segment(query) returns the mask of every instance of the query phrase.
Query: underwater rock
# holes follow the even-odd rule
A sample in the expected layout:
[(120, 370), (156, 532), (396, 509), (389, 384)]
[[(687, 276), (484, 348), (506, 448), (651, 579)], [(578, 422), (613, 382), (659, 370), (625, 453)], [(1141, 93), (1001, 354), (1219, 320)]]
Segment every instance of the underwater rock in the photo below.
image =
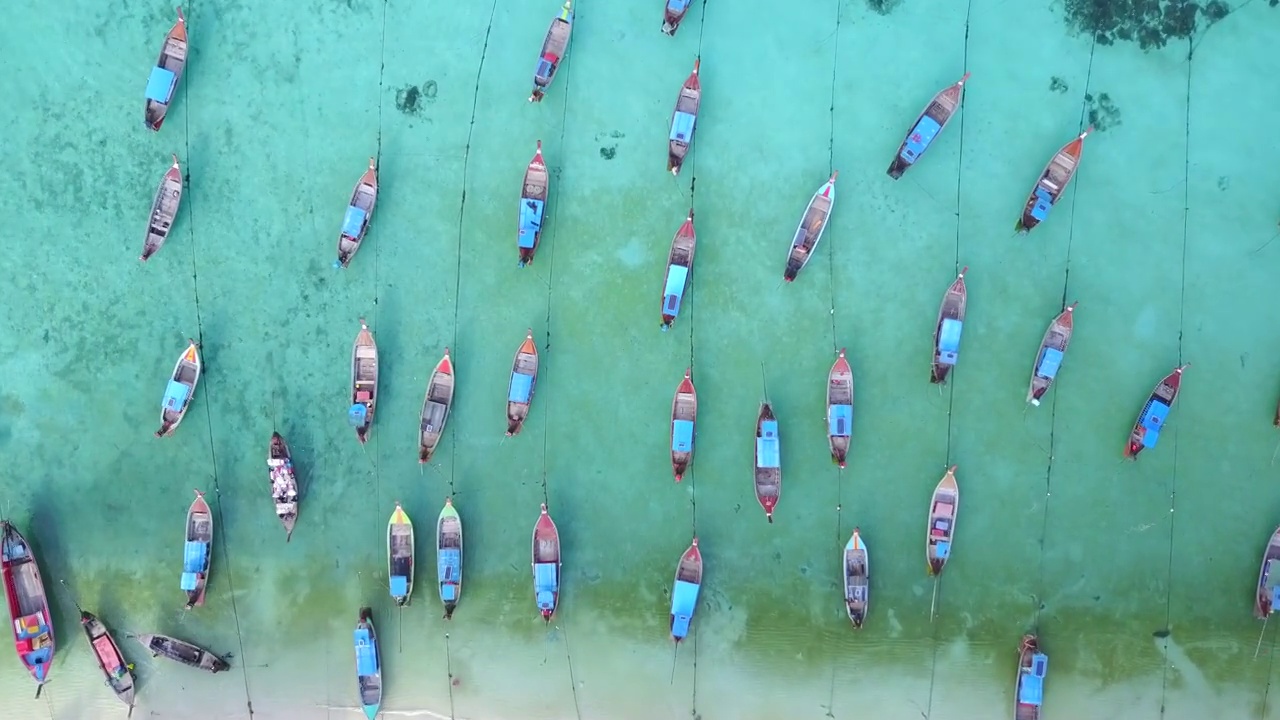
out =
[[(1143, 50), (1163, 48), (1170, 40), (1185, 39), (1223, 19), (1231, 12), (1230, 6), (1222, 0), (1211, 0), (1203, 5), (1187, 0), (1131, 0), (1122, 3), (1111, 0), (1065, 0), (1064, 7), (1068, 23), (1079, 31), (1093, 36), (1099, 44), (1110, 45), (1118, 41), (1137, 42)], [(1272, 7), (1276, 5), (1280, 0), (1271, 0)]]
[(1061, 93), (1066, 93), (1069, 88), (1068, 84), (1061, 78), (1056, 76), (1052, 76), (1049, 88), (1050, 91)]
[(1121, 124), (1121, 114), (1119, 108), (1115, 106), (1108, 94), (1104, 92), (1097, 95), (1086, 94), (1085, 99), (1089, 124), (1093, 125), (1095, 129), (1101, 132)]

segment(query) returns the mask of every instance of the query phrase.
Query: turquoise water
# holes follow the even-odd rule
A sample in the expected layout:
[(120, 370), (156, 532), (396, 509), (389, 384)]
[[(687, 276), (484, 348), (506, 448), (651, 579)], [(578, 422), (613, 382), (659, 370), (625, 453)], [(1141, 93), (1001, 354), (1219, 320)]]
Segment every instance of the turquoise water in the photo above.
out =
[[(6, 717), (122, 718), (75, 624), (73, 600), (102, 616), (139, 666), (139, 717), (357, 718), (351, 634), (360, 605), (372, 605), (384, 645), (385, 714), (459, 718), (971, 718), (1009, 715), (1018, 637), (1037, 629), (1051, 661), (1044, 717), (1280, 718), (1268, 694), (1275, 638), (1250, 616), (1258, 558), (1277, 521), (1274, 314), (1266, 304), (1280, 243), (1269, 130), (1280, 118), (1271, 48), (1280, 10), (1263, 1), (1197, 10), (1166, 1), (1143, 23), (1068, 3), (806, 2), (789, 15), (763, 0), (696, 3), (674, 40), (659, 33), (661, 3), (580, 3), (570, 56), (542, 104), (526, 104), (534, 59), (556, 3), (199, 2), (186, 8), (193, 54), (172, 112), (158, 135), (140, 128), (144, 79), (174, 15), (162, 4), (18, 1), (0, 40), (6, 50), (3, 191), (11, 241), (0, 335), (0, 502), (35, 544), (57, 606), (58, 660), (41, 699), (11, 653), (0, 653), (0, 692)], [(394, 611), (385, 585), (384, 524), (398, 499), (417, 525), (421, 568), (431, 567), (430, 530), (446, 495), (463, 514), (467, 553), (463, 604), (447, 623), (422, 572), (411, 608)], [(219, 525), (206, 606), (182, 613), (180, 534), (193, 487), (208, 491)], [(932, 621), (922, 539), (930, 490), (954, 463), (963, 499), (955, 546)], [(1011, 231), (1031, 184), (1052, 153), (1092, 121), (1081, 170), (1050, 219), (1026, 238)], [(765, 523), (750, 490), (752, 424), (766, 385), (783, 427), (784, 492), (773, 526)], [(363, 450), (345, 423), (350, 347), (363, 316), (377, 335), (383, 366), (377, 422)], [(970, 70), (963, 112), (901, 181), (884, 175), (902, 135), (931, 95)], [(932, 324), (943, 289), (966, 264), (970, 303), (961, 361), (943, 392), (925, 381)], [(551, 209), (536, 263), (518, 271), (513, 240), (520, 178), (539, 138), (552, 171)], [(561, 529), (566, 564), (561, 609), (548, 629), (533, 607), (528, 539), (545, 500)], [(457, 402), (438, 456), (423, 472), (416, 465), (416, 422), (427, 378), (445, 345), (458, 364)], [(855, 374), (857, 414), (848, 469), (830, 464), (822, 422), (824, 380), (837, 348), (847, 346)], [(1134, 464), (1120, 461), (1125, 434), (1153, 384), (1179, 362), (1192, 362), (1163, 441)], [(657, 331), (665, 251), (691, 204), (701, 240), (691, 293), (672, 332)], [(382, 193), (366, 246), (345, 272), (329, 268), (344, 205), (369, 156), (378, 156)], [(839, 169), (838, 198), (820, 253), (792, 286), (779, 282), (788, 241), (811, 193)], [(189, 335), (202, 339), (207, 370), (189, 415), (173, 438), (153, 439), (165, 377)], [(1071, 351), (1044, 406), (1025, 410), (1026, 379), (1045, 324), (1069, 301), (1080, 301)], [(674, 659), (666, 630), (672, 573), (695, 532), (708, 568), (692, 636)], [(273, 427), (288, 437), (303, 483), (301, 519), (289, 544), (272, 512), (263, 460)], [(670, 396), (690, 364), (700, 394), (697, 461), (683, 484), (672, 484), (667, 451)], [(696, 56), (705, 95), (691, 158), (677, 180), (662, 171), (668, 113)], [(520, 436), (504, 440), (502, 410), (512, 355), (532, 327), (544, 360), (531, 418)], [(174, 152), (189, 180), (173, 236), (148, 264), (137, 263), (150, 198)], [(872, 604), (866, 628), (854, 634), (839, 602), (840, 548), (856, 524), (872, 551)], [(211, 676), (147, 658), (123, 633), (169, 632), (233, 656), (233, 672)]]

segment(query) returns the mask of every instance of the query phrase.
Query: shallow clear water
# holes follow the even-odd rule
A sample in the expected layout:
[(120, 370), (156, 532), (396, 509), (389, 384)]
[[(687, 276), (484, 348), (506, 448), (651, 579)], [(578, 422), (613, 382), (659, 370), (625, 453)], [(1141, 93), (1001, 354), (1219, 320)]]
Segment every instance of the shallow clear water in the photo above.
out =
[[(0, 178), (10, 242), (0, 326), (0, 501), (35, 544), (57, 607), (58, 659), (41, 700), (9, 650), (0, 654), (0, 704), (6, 717), (122, 718), (75, 624), (75, 600), (118, 632), (167, 632), (234, 655), (232, 672), (210, 677), (124, 649), (139, 666), (139, 717), (356, 718), (351, 634), (360, 605), (372, 605), (383, 642), (387, 716), (470, 718), (967, 718), (1008, 716), (1019, 636), (1036, 629), (1051, 660), (1044, 718), (1280, 718), (1269, 696), (1274, 639), (1250, 614), (1258, 561), (1277, 515), (1273, 285), (1280, 183), (1270, 131), (1280, 120), (1272, 58), (1280, 8), (1246, 1), (1215, 24), (1217, 5), (1180, 22), (1182, 3), (1159, 2), (1161, 21), (1106, 20), (1084, 3), (807, 1), (790, 12), (762, 0), (696, 3), (674, 40), (659, 33), (661, 3), (581, 2), (570, 56), (542, 104), (526, 104), (532, 66), (556, 3), (197, 2), (187, 8), (193, 55), (168, 121), (157, 135), (139, 127), (146, 73), (174, 16), (164, 4), (18, 1), (3, 31), (4, 175)], [(193, 487), (208, 491), (219, 524), (208, 604), (182, 613), (180, 534)], [(963, 501), (955, 547), (932, 619), (921, 537), (931, 488), (956, 463)], [(1092, 121), (1080, 172), (1049, 220), (1025, 238), (1011, 231), (1031, 184), (1052, 153)], [(375, 331), (383, 362), (377, 423), (363, 450), (345, 423), (350, 347), (363, 316)], [(443, 621), (431, 581), (433, 519), (451, 494), (466, 528), (465, 594), (452, 622)], [(769, 526), (751, 495), (751, 428), (766, 385), (782, 425), (785, 492)], [(932, 94), (970, 70), (963, 111), (901, 181), (884, 174), (900, 138)], [(536, 616), (530, 583), (529, 536), (544, 500), (560, 526), (565, 552), (563, 605), (549, 628)], [(960, 363), (943, 391), (925, 382), (932, 324), (943, 290), (966, 264), (970, 303)], [(539, 138), (553, 173), (547, 229), (535, 264), (517, 270), (514, 237), (520, 178)], [(838, 347), (848, 347), (857, 389), (853, 450), (845, 472), (829, 463), (823, 418), (824, 379)], [(446, 345), (458, 366), (457, 401), (438, 458), (418, 469), (415, 430), (426, 379)], [(1136, 464), (1121, 462), (1122, 442), (1151, 386), (1179, 362), (1192, 362), (1168, 431)], [(369, 156), (378, 157), (382, 193), (366, 246), (344, 272), (329, 267), (344, 205)], [(1042, 407), (1026, 411), (1023, 395), (1038, 340), (1063, 303), (1079, 300), (1075, 337), (1057, 384)], [(792, 286), (780, 284), (786, 247), (806, 201), (835, 168), (839, 195), (820, 253)], [(412, 607), (396, 612), (386, 591), (384, 525), (398, 499), (417, 524), (420, 569)], [(657, 331), (665, 252), (691, 204), (700, 241), (692, 290), (672, 332)], [(166, 373), (190, 336), (202, 339), (207, 369), (188, 417), (172, 438), (153, 439)], [(673, 659), (666, 621), (675, 562), (696, 532), (708, 567), (692, 636)], [(271, 510), (263, 456), (273, 427), (288, 437), (304, 484), (301, 519), (289, 544)], [(683, 485), (671, 482), (667, 450), (670, 395), (690, 364), (701, 397), (696, 461)], [(678, 180), (663, 172), (663, 147), (675, 94), (699, 55), (704, 98), (691, 158)], [(504, 441), (502, 409), (512, 355), (532, 327), (544, 365), (525, 432)], [(173, 236), (148, 264), (137, 262), (150, 198), (174, 152), (189, 180)], [(855, 525), (868, 541), (874, 571), (869, 622), (855, 635), (840, 606), (840, 548)]]

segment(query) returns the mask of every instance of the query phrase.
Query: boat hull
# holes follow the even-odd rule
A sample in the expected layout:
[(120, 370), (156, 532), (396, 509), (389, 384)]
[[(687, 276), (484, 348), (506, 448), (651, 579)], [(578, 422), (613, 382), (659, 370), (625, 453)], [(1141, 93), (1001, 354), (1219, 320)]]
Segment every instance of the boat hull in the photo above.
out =
[(7, 521), (0, 521), (0, 568), (11, 621), (10, 626), (14, 647), (20, 661), (37, 684), (37, 698), (49, 678), (56, 649), (56, 642), (48, 598), (36, 559), (29, 543), (13, 524)]

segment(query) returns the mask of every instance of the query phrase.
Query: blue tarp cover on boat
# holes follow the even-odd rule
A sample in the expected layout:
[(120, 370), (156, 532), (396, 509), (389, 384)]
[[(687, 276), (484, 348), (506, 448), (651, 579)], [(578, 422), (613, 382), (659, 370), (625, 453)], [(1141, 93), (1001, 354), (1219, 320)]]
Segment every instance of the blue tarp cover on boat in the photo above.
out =
[(535, 563), (534, 569), (535, 579), (535, 586), (538, 591), (548, 590), (553, 591), (558, 588), (558, 567), (556, 563), (548, 562)]
[(358, 237), (362, 230), (366, 217), (366, 213), (363, 209), (353, 206), (349, 206), (345, 212), (342, 230), (343, 234), (352, 237)]
[(678, 13), (686, 10), (689, 4), (690, 0), (667, 0), (666, 9), (674, 13)]
[(175, 75), (172, 71), (155, 65), (150, 74), (146, 89), (146, 99), (168, 104), (175, 80)]
[(664, 313), (674, 316), (678, 314), (689, 271), (689, 267), (673, 265), (669, 268), (664, 289)]
[(349, 424), (354, 427), (360, 427), (364, 425), (366, 421), (368, 413), (368, 409), (366, 405), (362, 403), (356, 403), (349, 408), (348, 415)]
[(687, 420), (674, 420), (672, 428), (672, 450), (678, 452), (689, 452), (693, 449), (694, 431), (694, 422)]
[(513, 372), (510, 384), (508, 402), (524, 403), (528, 403), (530, 398), (534, 378), (532, 376), (518, 372)]
[[(461, 550), (449, 548), (439, 550), (437, 556), (437, 571), (438, 581), (442, 583), (448, 582), (456, 583), (461, 581)], [(456, 597), (454, 588), (442, 585), (440, 590), (442, 599), (451, 600)]]
[(1041, 377), (1051, 379), (1055, 378), (1058, 371), (1064, 355), (1061, 351), (1055, 348), (1046, 348), (1044, 352), (1036, 372)]
[(200, 572), (204, 570), (207, 553), (207, 543), (196, 541), (187, 541), (184, 546), (184, 571), (191, 572)]
[(189, 397), (190, 387), (175, 380), (170, 380), (166, 388), (162, 403), (162, 409), (174, 412), (180, 412)]
[(408, 577), (401, 575), (394, 575), (390, 577), (390, 594), (394, 597), (405, 597), (408, 593)]
[(1280, 608), (1280, 586), (1276, 586), (1271, 589), (1272, 606), (1273, 610)]
[(1019, 688), (1018, 699), (1018, 703), (1036, 706), (1041, 706), (1043, 698), (1043, 678), (1035, 676), (1031, 674), (1025, 673), (1021, 677), (1021, 682)]
[(443, 601), (454, 601), (457, 597), (457, 584), (442, 584), (440, 587), (440, 595)]
[(541, 229), (545, 208), (544, 202), (540, 200), (523, 198), (520, 205), (519, 216), (519, 224), (518, 247), (525, 249), (533, 249), (537, 236)]
[(1053, 200), (1050, 194), (1043, 187), (1037, 186), (1034, 194), (1035, 200), (1030, 213), (1037, 221), (1044, 221), (1053, 205)]
[(940, 130), (941, 126), (932, 118), (926, 115), (920, 119), (916, 125), (908, 135), (901, 157), (910, 163), (914, 163), (927, 148)]
[(535, 72), (536, 77), (546, 79), (550, 78), (552, 71), (552, 63), (544, 58), (539, 60)]
[(1142, 439), (1142, 445), (1146, 448), (1154, 447), (1158, 440), (1159, 434), (1162, 429), (1170, 411), (1170, 406), (1158, 399), (1152, 399), (1148, 404), (1141, 420), (1141, 425), (1146, 431)]
[(693, 132), (696, 119), (694, 115), (684, 112), (676, 112), (673, 116), (671, 129), (669, 139), (689, 144)]
[(942, 559), (947, 559), (949, 556), (949, 549), (950, 543), (947, 541), (938, 541), (935, 545), (936, 556)]
[(536, 599), (537, 605), (540, 610), (555, 610), (555, 601), (553, 591), (547, 590), (539, 590), (536, 594)]
[(196, 572), (183, 572), (181, 576), (180, 588), (185, 591), (195, 591), (198, 587), (198, 576)]
[(672, 634), (677, 638), (684, 638), (688, 633), (689, 627), (695, 608), (700, 588), (698, 584), (685, 581), (676, 581), (672, 598)]
[(354, 632), (354, 644), (356, 652), (356, 671), (358, 676), (365, 677), (377, 675), (379, 670), (376, 648), (372, 636), (367, 628), (357, 628)]
[(780, 452), (777, 421), (768, 420), (761, 423), (761, 436), (756, 439), (756, 457), (757, 467), (766, 468), (780, 468)]
[(961, 337), (963, 325), (962, 321), (950, 318), (942, 320), (938, 342), (939, 362), (946, 365), (955, 365), (958, 358), (958, 349)]
[(853, 409), (851, 405), (840, 404), (831, 406), (829, 413), (829, 434), (838, 437), (849, 437), (851, 434), (851, 424)]

